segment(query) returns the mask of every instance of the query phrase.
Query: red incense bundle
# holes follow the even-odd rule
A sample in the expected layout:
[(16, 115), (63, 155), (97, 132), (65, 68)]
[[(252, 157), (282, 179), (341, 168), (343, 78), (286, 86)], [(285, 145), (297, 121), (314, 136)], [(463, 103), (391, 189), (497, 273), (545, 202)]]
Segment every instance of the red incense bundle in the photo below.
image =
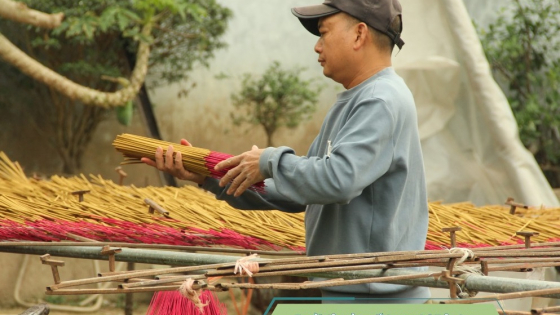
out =
[(205, 290), (199, 296), (200, 302), (204, 304), (202, 308), (196, 305), (192, 301), (185, 297), (178, 291), (164, 291), (156, 292), (153, 296), (146, 315), (223, 315), (227, 315), (227, 310), (224, 304), (220, 302), (216, 296), (210, 291)]

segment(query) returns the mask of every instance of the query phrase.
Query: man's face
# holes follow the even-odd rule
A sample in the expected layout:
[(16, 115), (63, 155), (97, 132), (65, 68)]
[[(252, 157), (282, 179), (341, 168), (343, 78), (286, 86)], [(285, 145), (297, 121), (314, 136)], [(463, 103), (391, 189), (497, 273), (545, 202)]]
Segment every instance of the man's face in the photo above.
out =
[(352, 28), (347, 19), (343, 13), (339, 13), (320, 19), (318, 25), (321, 36), (315, 46), (315, 50), (319, 55), (318, 60), (323, 68), (323, 74), (337, 82), (344, 84), (344, 81), (350, 73), (349, 65), (354, 39)]

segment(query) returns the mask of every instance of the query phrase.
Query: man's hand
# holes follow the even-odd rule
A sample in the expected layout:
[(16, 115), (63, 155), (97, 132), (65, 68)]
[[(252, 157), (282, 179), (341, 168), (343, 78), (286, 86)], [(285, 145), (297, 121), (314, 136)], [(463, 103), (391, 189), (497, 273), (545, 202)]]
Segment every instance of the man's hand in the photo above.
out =
[[(201, 184), (204, 182), (205, 176), (203, 175), (191, 172), (185, 169), (182, 162), (182, 155), (180, 151), (176, 153), (175, 157), (172, 156), (174, 151), (173, 146), (169, 146), (165, 155), (163, 155), (163, 149), (160, 147), (157, 148), (155, 154), (155, 161), (148, 158), (141, 158), (141, 161), (146, 164), (156, 168), (161, 171), (168, 173), (179, 179), (184, 180), (192, 181), (196, 183)], [(181, 145), (192, 146), (187, 140), (183, 139), (181, 141)]]
[(260, 149), (254, 145), (251, 150), (218, 163), (214, 168), (219, 171), (227, 169), (230, 169), (220, 181), (220, 186), (223, 187), (231, 182), (231, 186), (227, 189), (227, 194), (231, 195), (232, 194), (236, 197), (240, 196), (244, 191), (254, 184), (262, 181), (266, 178), (260, 173), (259, 166), (259, 160), (264, 149)]

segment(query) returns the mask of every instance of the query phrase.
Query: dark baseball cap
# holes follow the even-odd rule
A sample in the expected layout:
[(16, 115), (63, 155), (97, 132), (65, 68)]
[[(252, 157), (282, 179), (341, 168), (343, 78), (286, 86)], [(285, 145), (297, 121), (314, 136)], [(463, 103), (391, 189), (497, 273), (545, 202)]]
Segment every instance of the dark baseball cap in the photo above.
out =
[(319, 19), (340, 12), (344, 12), (365, 23), (369, 26), (385, 34), (401, 49), (405, 42), (400, 37), (401, 34), (392, 29), (391, 25), (393, 21), (397, 16), (401, 16), (401, 32), (402, 30), (402, 8), (398, 0), (325, 0), (323, 4), (311, 6), (292, 8), (292, 12), (300, 21), (307, 30), (313, 34), (319, 36), (318, 23)]

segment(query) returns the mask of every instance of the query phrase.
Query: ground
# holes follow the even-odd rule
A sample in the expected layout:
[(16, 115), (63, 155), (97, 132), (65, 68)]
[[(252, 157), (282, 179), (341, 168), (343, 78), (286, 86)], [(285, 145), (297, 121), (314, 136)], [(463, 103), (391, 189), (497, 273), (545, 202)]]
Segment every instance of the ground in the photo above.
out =
[[(115, 315), (123, 315), (124, 313), (123, 309), (119, 308), (111, 307), (101, 307), (98, 311), (90, 313), (62, 312), (64, 311), (50, 311), (49, 315), (66, 315), (87, 314), (92, 314)], [(21, 313), (27, 309), (23, 308), (11, 308), (9, 309), (0, 309), (0, 315), (17, 315)], [(135, 315), (145, 315), (147, 310), (148, 305), (143, 305), (136, 308), (133, 313)]]

